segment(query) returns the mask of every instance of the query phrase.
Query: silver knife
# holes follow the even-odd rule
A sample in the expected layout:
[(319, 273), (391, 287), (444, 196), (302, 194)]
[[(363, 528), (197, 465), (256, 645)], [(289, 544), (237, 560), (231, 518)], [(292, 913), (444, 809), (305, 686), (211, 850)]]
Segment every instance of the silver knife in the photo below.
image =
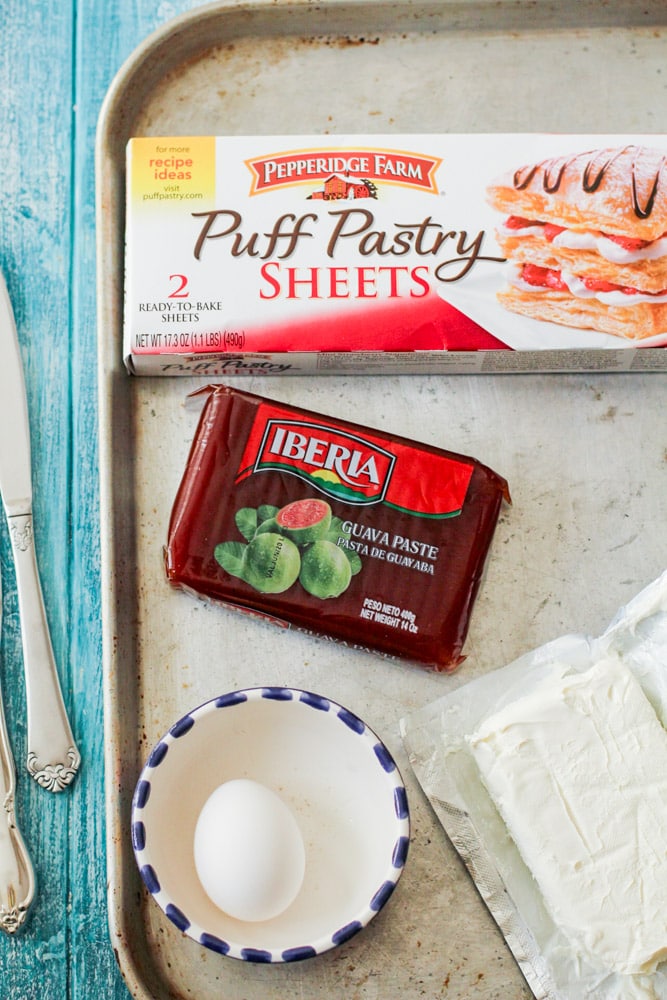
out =
[(2, 804), (0, 811), (0, 928), (9, 934), (15, 933), (23, 924), (35, 896), (35, 877), (31, 860), (16, 821), (14, 805), (15, 787), (15, 767), (6, 725), (2, 694), (0, 688), (0, 797)]
[(80, 755), (75, 743), (64, 704), (50, 636), (36, 560), (33, 529), (30, 437), (24, 375), (13, 311), (4, 279), (0, 274), (0, 446), (0, 492), (8, 522), (15, 567), (22, 636), (27, 706), (27, 770), (43, 788), (56, 793), (72, 783), (80, 764)]

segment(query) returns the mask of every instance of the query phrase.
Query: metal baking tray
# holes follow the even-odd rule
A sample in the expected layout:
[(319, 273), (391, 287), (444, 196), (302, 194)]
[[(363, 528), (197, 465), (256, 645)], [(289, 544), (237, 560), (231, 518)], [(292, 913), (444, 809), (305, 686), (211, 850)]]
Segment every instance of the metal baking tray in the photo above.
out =
[[(293, 997), (398, 1000), (407, 996), (527, 1000), (532, 994), (412, 774), (399, 735), (398, 719), (459, 685), (568, 630), (597, 634), (613, 611), (667, 566), (667, 540), (653, 528), (664, 520), (664, 383), (662, 375), (320, 376), (244, 379), (244, 387), (280, 400), (346, 417), (477, 457), (508, 478), (515, 503), (501, 517), (459, 673), (447, 678), (207, 606), (167, 588), (162, 561), (169, 513), (197, 420), (184, 403), (194, 379), (131, 378), (122, 365), (122, 331), (125, 144), (130, 135), (512, 131), (652, 132), (667, 124), (667, 9), (662, 0), (631, 2), (423, 0), (416, 2), (251, 0), (208, 5), (174, 20), (148, 39), (121, 68), (102, 109), (97, 142), (100, 461), (110, 936), (132, 996), (160, 1000), (266, 1000)], [(224, 691), (260, 684), (299, 685), (329, 696), (363, 717), (388, 742), (407, 783), (414, 826), (407, 869), (389, 904), (370, 926), (345, 945), (313, 960), (286, 966), (253, 966), (206, 952), (171, 925), (142, 888), (132, 856), (128, 819), (134, 784), (151, 745), (183, 712)]]

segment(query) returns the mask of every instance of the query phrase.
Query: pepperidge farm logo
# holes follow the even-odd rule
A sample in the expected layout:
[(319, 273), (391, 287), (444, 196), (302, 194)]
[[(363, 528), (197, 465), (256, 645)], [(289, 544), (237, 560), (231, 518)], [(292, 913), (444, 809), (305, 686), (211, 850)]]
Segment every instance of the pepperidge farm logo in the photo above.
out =
[(438, 194), (435, 176), (442, 159), (404, 150), (363, 148), (339, 149), (323, 148), (318, 149), (292, 150), (246, 160), (246, 165), (251, 174), (250, 196), (297, 185), (308, 185), (311, 189), (307, 197), (312, 200), (341, 200), (376, 198), (381, 187), (387, 183)]
[(327, 425), (300, 421), (271, 419), (266, 422), (265, 430), (251, 469), (246, 467), (241, 475), (267, 471), (280, 471), (290, 473), (307, 482), (324, 494), (356, 504), (369, 504), (381, 502), (385, 497), (396, 459), (392, 453), (361, 437)]

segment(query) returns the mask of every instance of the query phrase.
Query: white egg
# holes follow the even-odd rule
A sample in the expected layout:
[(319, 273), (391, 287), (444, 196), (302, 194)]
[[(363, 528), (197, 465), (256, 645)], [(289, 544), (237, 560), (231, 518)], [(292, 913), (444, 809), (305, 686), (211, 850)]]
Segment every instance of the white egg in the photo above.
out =
[(305, 872), (305, 850), (302, 836), (294, 815), (280, 797), (266, 786), (248, 779), (234, 779), (218, 787), (204, 804), (196, 825), (194, 840), (194, 858), (198, 877), (208, 896), (225, 913), (240, 920), (257, 922), (272, 919), (284, 911), (294, 901), (300, 890)]

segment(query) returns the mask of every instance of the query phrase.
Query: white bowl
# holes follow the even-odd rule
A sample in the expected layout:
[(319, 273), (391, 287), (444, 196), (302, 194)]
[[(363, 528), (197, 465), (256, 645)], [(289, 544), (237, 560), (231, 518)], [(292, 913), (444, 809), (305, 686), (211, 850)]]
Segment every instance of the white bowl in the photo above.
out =
[[(388, 900), (401, 874), (408, 854), (410, 826), (406, 790), (392, 755), (374, 732), (354, 714), (328, 698), (298, 689), (266, 687), (235, 691), (203, 704), (178, 721), (153, 749), (136, 786), (132, 810), (132, 843), (142, 879), (160, 907), (179, 929), (214, 952), (250, 962), (288, 962), (309, 958), (341, 944), (367, 925)], [(302, 833), (307, 856), (303, 886), (293, 903), (276, 918), (258, 923), (235, 920), (216, 907), (207, 896), (196, 874), (193, 852), (194, 829), (202, 806), (216, 787), (234, 778), (249, 778), (274, 790), (292, 810)]]

